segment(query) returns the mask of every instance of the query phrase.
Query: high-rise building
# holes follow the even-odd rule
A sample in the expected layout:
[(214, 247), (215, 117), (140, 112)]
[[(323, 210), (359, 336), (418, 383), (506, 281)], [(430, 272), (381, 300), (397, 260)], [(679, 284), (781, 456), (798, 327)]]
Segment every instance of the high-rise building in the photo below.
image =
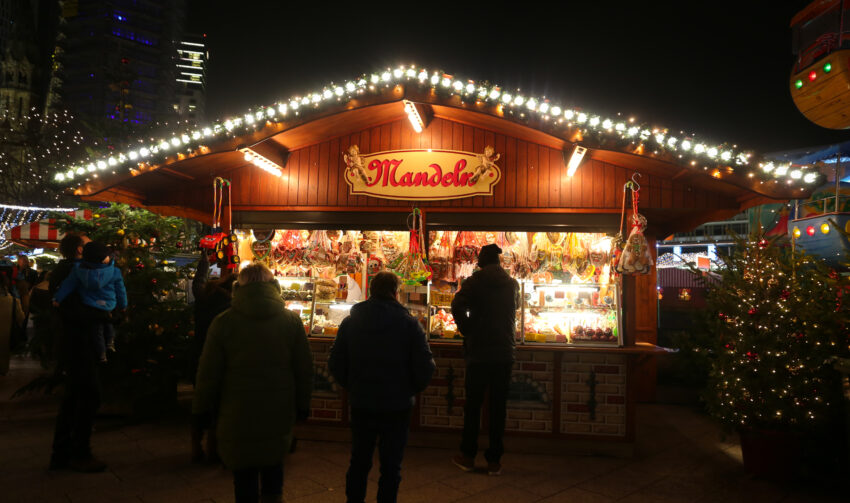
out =
[(178, 84), (177, 102), (174, 104), (174, 108), (181, 118), (185, 118), (195, 123), (204, 121), (205, 101), (206, 69), (209, 55), (205, 42), (206, 35), (199, 37), (186, 36), (178, 45), (177, 73), (176, 80)]
[(65, 34), (62, 83), (62, 102), (80, 117), (94, 124), (108, 136), (125, 134), (128, 126), (176, 119), (174, 107), (179, 91), (176, 72), (177, 48), (182, 39), (185, 20), (185, 0), (69, 0), (64, 3)]

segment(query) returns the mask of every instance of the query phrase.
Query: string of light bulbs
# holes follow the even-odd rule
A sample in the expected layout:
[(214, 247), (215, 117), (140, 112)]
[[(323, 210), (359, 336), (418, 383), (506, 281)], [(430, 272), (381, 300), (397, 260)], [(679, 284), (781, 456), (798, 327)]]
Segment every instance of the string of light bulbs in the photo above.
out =
[(722, 178), (744, 168), (750, 178), (758, 177), (761, 183), (783, 183), (788, 185), (813, 184), (822, 177), (812, 166), (793, 166), (788, 163), (778, 163), (765, 159), (756, 162), (758, 169), (754, 167), (753, 155), (729, 144), (711, 144), (681, 132), (678, 136), (665, 129), (637, 123), (635, 118), (605, 117), (555, 103), (543, 97), (532, 97), (519, 92), (508, 92), (499, 87), (456, 78), (446, 73), (409, 66), (402, 66), (336, 84), (332, 82), (319, 90), (251, 110), (241, 116), (230, 117), (207, 126), (183, 131), (150, 141), (141, 141), (108, 157), (93, 158), (62, 168), (54, 174), (53, 180), (61, 184), (81, 183), (106, 172), (117, 174), (119, 168), (125, 168), (133, 174), (142, 165), (154, 165), (175, 153), (194, 153), (202, 146), (215, 139), (253, 132), (271, 122), (282, 122), (296, 116), (301, 117), (332, 103), (340, 104), (368, 93), (377, 93), (397, 85), (413, 85), (495, 107), (504, 115), (523, 121), (534, 118), (572, 132), (597, 135), (604, 139), (613, 139), (631, 144), (636, 153), (644, 155), (661, 151), (674, 156), (693, 168), (712, 169), (711, 176)]

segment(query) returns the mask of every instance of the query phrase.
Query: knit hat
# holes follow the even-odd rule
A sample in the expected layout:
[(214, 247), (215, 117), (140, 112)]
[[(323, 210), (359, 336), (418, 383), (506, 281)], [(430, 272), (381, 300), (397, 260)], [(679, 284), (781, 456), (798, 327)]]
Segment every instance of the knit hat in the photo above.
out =
[(482, 247), (480, 250), (478, 257), (478, 265), (481, 267), (492, 264), (499, 264), (499, 256), (502, 252), (501, 248), (494, 244), (490, 244)]
[(83, 247), (83, 260), (90, 263), (102, 263), (104, 259), (108, 256), (109, 252), (108, 248), (103, 243), (95, 241), (91, 241)]

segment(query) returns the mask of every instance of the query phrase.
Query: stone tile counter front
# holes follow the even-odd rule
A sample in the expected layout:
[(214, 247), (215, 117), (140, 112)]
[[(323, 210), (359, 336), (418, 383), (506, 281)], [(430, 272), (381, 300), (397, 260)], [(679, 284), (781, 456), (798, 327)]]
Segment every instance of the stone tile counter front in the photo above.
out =
[[(635, 359), (641, 357), (641, 350), (633, 348), (605, 348), (559, 349), (542, 346), (518, 345), (509, 391), (506, 426), (507, 436), (518, 436), (597, 439), (618, 442), (633, 442), (634, 405), (629, 378)], [(465, 365), (462, 346), (450, 343), (432, 343), (431, 347), (437, 367), (429, 387), (418, 396), (411, 420), (412, 430), (453, 432), (462, 429), (463, 421)], [(310, 341), (314, 359), (315, 377), (310, 423), (343, 426), (348, 424), (347, 399), (344, 392), (327, 372), (326, 365), (332, 341), (315, 339)], [(483, 427), (487, 428), (487, 413), (482, 415)]]

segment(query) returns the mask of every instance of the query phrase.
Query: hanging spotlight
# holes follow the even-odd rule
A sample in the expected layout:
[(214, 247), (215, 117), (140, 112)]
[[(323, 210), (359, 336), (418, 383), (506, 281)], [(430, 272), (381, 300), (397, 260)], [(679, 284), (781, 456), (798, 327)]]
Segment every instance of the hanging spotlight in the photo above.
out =
[(417, 133), (421, 133), (425, 126), (424, 122), (415, 104), (410, 101), (404, 100), (404, 108), (410, 122), (413, 128)]
[(567, 164), (567, 176), (572, 177), (576, 171), (583, 159), (583, 158), (587, 151), (587, 148), (576, 144)]

